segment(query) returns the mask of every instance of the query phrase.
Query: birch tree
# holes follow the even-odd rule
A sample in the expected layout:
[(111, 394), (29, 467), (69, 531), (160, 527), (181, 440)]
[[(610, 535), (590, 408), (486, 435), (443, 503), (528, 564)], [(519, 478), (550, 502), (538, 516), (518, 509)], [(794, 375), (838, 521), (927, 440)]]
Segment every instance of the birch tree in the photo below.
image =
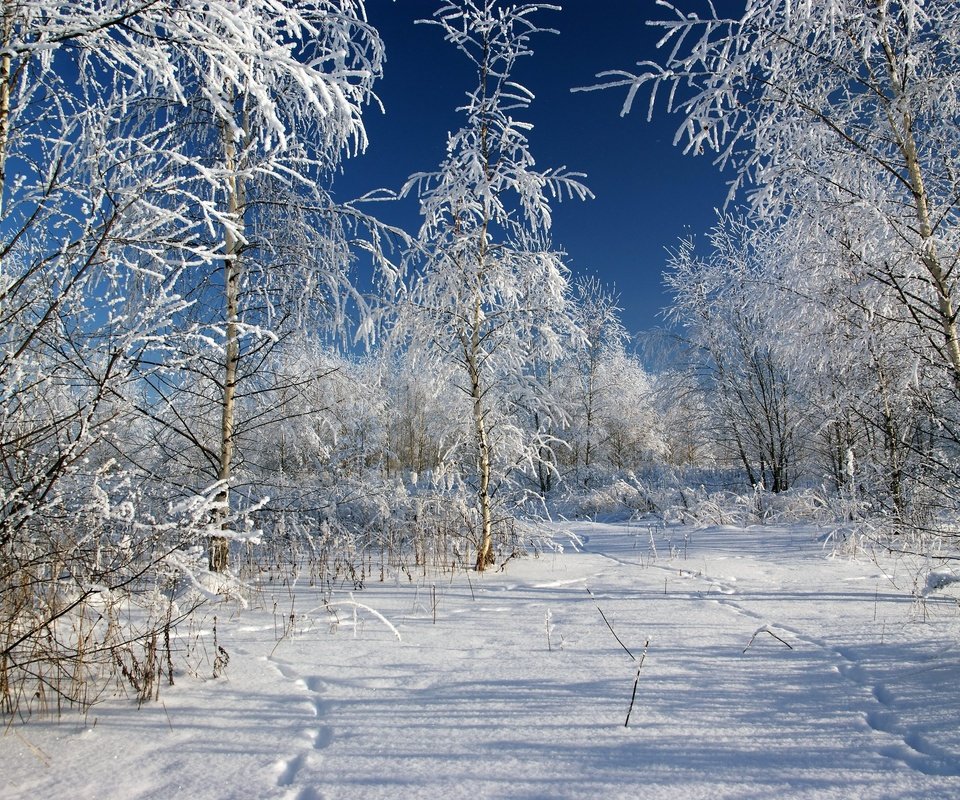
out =
[(960, 344), (957, 327), (958, 190), (960, 186), (960, 134), (955, 124), (960, 76), (960, 7), (951, 0), (830, 0), (824, 3), (749, 0), (741, 18), (699, 17), (662, 2), (673, 18), (652, 22), (663, 31), (664, 63), (642, 62), (637, 72), (605, 72), (603, 85), (628, 88), (623, 114), (630, 111), (640, 91), (649, 91), (650, 113), (659, 95), (683, 120), (675, 138), (690, 153), (714, 152), (719, 165), (733, 170), (731, 194), (746, 188), (752, 208), (768, 220), (804, 207), (826, 218), (834, 208), (854, 207), (888, 229), (896, 249), (881, 254), (862, 252), (871, 280), (893, 290), (917, 337), (928, 346), (927, 358), (947, 371), (955, 395), (960, 388)]
[[(97, 625), (84, 629), (88, 604), (106, 591), (124, 592), (159, 569), (177, 548), (215, 529), (212, 566), (223, 567), (220, 544), (228, 514), (227, 478), (178, 486), (144, 456), (126, 446), (139, 413), (157, 418), (144, 399), (159, 403), (173, 420), (183, 420), (183, 398), (160, 391), (195, 370), (201, 349), (221, 354), (217, 408), (231, 408), (233, 348), (243, 338), (273, 341), (278, 335), (262, 326), (292, 318), (288, 309), (279, 312), (277, 285), (257, 284), (242, 258), (256, 250), (261, 267), (298, 262), (302, 282), (330, 300), (340, 283), (340, 261), (328, 282), (318, 268), (335, 251), (317, 238), (295, 237), (298, 253), (269, 239), (283, 213), (304, 221), (299, 229), (328, 230), (316, 220), (343, 219), (325, 192), (313, 188), (335, 168), (340, 155), (365, 145), (360, 112), (383, 61), (379, 39), (356, 2), (181, 2), (177, 0), (85, 0), (69, 4), (24, 0), (3, 3), (0, 63), (0, 313), (2, 320), (0, 455), (3, 629), (0, 662), (5, 708), (15, 707), (13, 673), (44, 683), (46, 666), (60, 658), (86, 663), (77, 630), (96, 636)], [(214, 442), (184, 437), (230, 472), (232, 412), (225, 410)], [(264, 334), (255, 333), (229, 299), (257, 296), (253, 311)], [(202, 298), (224, 297), (217, 318), (198, 318)], [(71, 693), (83, 694), (85, 668), (79, 668)], [(97, 651), (112, 661), (116, 642)], [(63, 522), (81, 518), (81, 532)]]
[(563, 169), (537, 170), (527, 137), (532, 126), (513, 117), (527, 108), (533, 94), (512, 77), (518, 60), (532, 54), (531, 38), (545, 31), (534, 18), (552, 7), (539, 4), (499, 5), (491, 0), (465, 0), (443, 3), (430, 22), (475, 66), (478, 81), (459, 110), (465, 118), (463, 126), (448, 138), (446, 157), (437, 172), (412, 175), (400, 195), (418, 195), (423, 219), (417, 250), (419, 266), (399, 327), (414, 348), (431, 353), (435, 364), (459, 387), (465, 398), (478, 521), (476, 566), (482, 571), (494, 558), (495, 496), (512, 471), (539, 458), (537, 445), (524, 440), (521, 426), (508, 420), (513, 388), (529, 379), (527, 365), (531, 350), (553, 359), (560, 354), (561, 327), (566, 325), (567, 271), (547, 238), (551, 223), (550, 201), (564, 197), (588, 197), (579, 175)]
[(602, 434), (599, 423), (600, 409), (605, 400), (605, 395), (614, 390), (614, 384), (603, 379), (614, 377), (601, 368), (605, 358), (622, 354), (629, 337), (619, 318), (619, 297), (593, 277), (576, 282), (575, 318), (584, 336), (580, 346), (571, 348), (570, 359), (572, 363), (573, 395), (571, 445), (578, 475), (581, 467), (586, 471), (585, 483), (589, 482), (589, 472), (596, 459)]
[[(330, 178), (344, 154), (360, 150), (367, 144), (361, 117), (363, 105), (375, 99), (371, 89), (381, 70), (384, 50), (375, 30), (365, 20), (363, 3), (352, 0), (311, 0), (296, 3), (261, 0), (243, 3), (224, 0), (202, 6), (174, 4), (165, 10), (149, 5), (144, 13), (125, 19), (122, 35), (134, 52), (151, 40), (169, 43), (168, 58), (149, 63), (169, 114), (185, 129), (185, 147), (196, 170), (196, 236), (214, 251), (202, 281), (191, 286), (189, 274), (182, 287), (207, 314), (184, 320), (196, 327), (195, 342), (213, 344), (198, 352), (194, 365), (219, 389), (219, 429), (215, 442), (202, 442), (179, 417), (153, 412), (154, 418), (182, 435), (185, 444), (198, 445), (219, 487), (218, 533), (211, 535), (209, 565), (214, 572), (226, 570), (233, 515), (230, 492), (237, 455), (237, 400), (244, 378), (260, 363), (286, 325), (319, 325), (317, 318), (304, 316), (320, 306), (339, 322), (350, 259), (347, 226), (361, 216), (351, 209), (337, 208), (329, 192)], [(222, 286), (221, 303), (211, 303), (210, 286)], [(167, 395), (154, 383), (163, 407), (170, 409)], [(177, 386), (176, 376), (163, 379), (168, 386)]]
[[(211, 164), (220, 177), (213, 198), (223, 197), (218, 217), (223, 233), (222, 376), (217, 379), (222, 391), (219, 441), (215, 475), (220, 487), (222, 534), (211, 537), (210, 568), (221, 572), (227, 565), (231, 511), (229, 493), (236, 453), (237, 393), (241, 380), (240, 364), (244, 341), (250, 342), (255, 362), (266, 343), (263, 331), (272, 331), (289, 311), (289, 301), (326, 281), (327, 299), (338, 297), (350, 258), (342, 225), (325, 187), (342, 154), (366, 146), (360, 110), (372, 97), (373, 82), (380, 74), (383, 50), (375, 31), (364, 22), (362, 3), (320, 1), (276, 6), (273, 2), (247, 4), (227, 25), (212, 11), (204, 22), (212, 28), (219, 48), (199, 56), (187, 53), (187, 62), (196, 72), (198, 96), (208, 103), (211, 122), (216, 128), (223, 155)], [(293, 259), (280, 242), (296, 242)], [(241, 306), (243, 294), (257, 299), (246, 308)], [(283, 267), (296, 264), (295, 272)]]
[(671, 257), (665, 282), (675, 295), (668, 318), (682, 326), (692, 355), (691, 366), (698, 371), (706, 400), (714, 410), (715, 432), (722, 447), (742, 466), (749, 483), (778, 493), (789, 488), (798, 470), (800, 433), (804, 425), (804, 409), (775, 327), (771, 323), (771, 316), (756, 300), (765, 265), (764, 256), (758, 249), (751, 224), (728, 218), (716, 227), (710, 236), (711, 252), (704, 258), (698, 257), (692, 240), (685, 240)]

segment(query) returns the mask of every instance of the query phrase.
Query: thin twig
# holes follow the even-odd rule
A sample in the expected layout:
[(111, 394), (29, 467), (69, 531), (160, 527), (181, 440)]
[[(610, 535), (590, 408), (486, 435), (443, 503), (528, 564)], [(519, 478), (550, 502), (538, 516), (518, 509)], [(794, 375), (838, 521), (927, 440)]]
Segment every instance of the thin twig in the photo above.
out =
[(595, 606), (606, 624), (608, 628), (622, 648), (635, 663), (637, 661), (636, 657), (631, 652), (622, 641), (616, 633), (611, 624), (598, 604), (595, 597), (592, 592), (588, 587), (585, 587), (586, 591), (591, 597), (594, 600)]
[(49, 756), (40, 748), (29, 741), (17, 730), (14, 727), (11, 731), (21, 742), (27, 746), (30, 750), (45, 766), (49, 768), (52, 762)]
[(626, 717), (624, 727), (629, 727), (629, 721), (633, 709), (639, 681), (640, 671), (644, 662), (649, 644), (649, 638), (645, 642), (644, 647), (639, 660), (630, 703)]
[(608, 628), (621, 647), (637, 665), (637, 669), (629, 706), (626, 716), (624, 727), (629, 727), (629, 721), (634, 705), (639, 682), (640, 672), (642, 668), (649, 645), (649, 639), (646, 640), (639, 661), (633, 654), (616, 633), (611, 624), (597, 602), (595, 597), (589, 587), (584, 587), (593, 600), (597, 609)]
[(793, 650), (794, 648), (786, 641), (771, 631), (768, 627), (765, 626), (755, 631), (746, 648), (741, 652), (746, 653), (752, 645), (758, 634), (765, 632), (783, 644), (789, 649)]

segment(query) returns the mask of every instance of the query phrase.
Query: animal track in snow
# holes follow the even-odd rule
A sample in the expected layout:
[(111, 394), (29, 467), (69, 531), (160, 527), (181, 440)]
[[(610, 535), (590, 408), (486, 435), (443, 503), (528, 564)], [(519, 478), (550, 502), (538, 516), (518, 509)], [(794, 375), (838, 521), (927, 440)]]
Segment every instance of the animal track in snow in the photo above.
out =
[[(877, 680), (861, 662), (856, 653), (834, 645), (791, 626), (778, 624), (777, 628), (788, 633), (798, 641), (823, 652), (833, 661), (836, 672), (863, 692), (866, 706), (862, 713), (866, 725), (880, 736), (892, 738), (893, 743), (879, 745), (877, 752), (882, 756), (896, 760), (923, 774), (947, 776), (960, 775), (960, 760), (955, 755), (931, 742), (912, 725), (897, 706), (897, 696), (882, 682)], [(758, 619), (759, 615), (744, 606), (744, 602), (728, 597), (707, 594), (703, 597), (735, 613)]]
[(299, 772), (303, 765), (306, 757), (305, 754), (299, 754), (291, 759), (278, 761), (276, 765), (279, 775), (276, 783), (280, 787), (287, 787), (293, 785)]
[(836, 668), (840, 674), (869, 693), (879, 708), (872, 708), (864, 713), (865, 722), (873, 731), (896, 739), (896, 743), (880, 747), (878, 751), (881, 755), (901, 762), (920, 773), (931, 775), (960, 776), (960, 762), (955, 755), (931, 743), (904, 720), (897, 708), (897, 697), (881, 682), (877, 682), (859, 662), (854, 654), (840, 647), (832, 651), (843, 661)]
[(303, 729), (304, 749), (292, 756), (276, 762), (275, 767), (278, 773), (277, 784), (279, 788), (291, 788), (297, 791), (287, 795), (288, 800), (318, 800), (322, 796), (311, 786), (297, 786), (300, 774), (304, 767), (313, 764), (317, 752), (330, 746), (333, 741), (333, 729), (318, 722), (326, 716), (329, 707), (323, 696), (326, 684), (317, 676), (303, 676), (291, 665), (270, 657), (268, 660), (271, 665), (284, 679), (292, 683), (303, 697), (304, 702), (311, 711), (316, 723), (307, 725)]

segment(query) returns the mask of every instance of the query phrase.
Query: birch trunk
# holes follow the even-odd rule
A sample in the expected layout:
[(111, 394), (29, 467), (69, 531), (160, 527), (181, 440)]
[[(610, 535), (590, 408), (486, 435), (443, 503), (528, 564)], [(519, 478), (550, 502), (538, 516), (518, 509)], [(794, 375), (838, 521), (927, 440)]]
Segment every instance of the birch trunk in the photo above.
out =
[(492, 464), (491, 449), (483, 403), (484, 393), (479, 360), (480, 349), (481, 302), (479, 296), (474, 303), (471, 336), (468, 343), (465, 358), (470, 381), (474, 431), (478, 452), (478, 472), (479, 484), (477, 494), (481, 525), (476, 565), (477, 570), (481, 571), (494, 562), (492, 534), (492, 498), (490, 492)]
[(2, 30), (0, 30), (2, 53), (0, 57), (0, 217), (3, 214), (6, 184), (5, 177), (6, 173), (5, 168), (10, 121), (10, 102), (12, 59), (9, 47), (13, 32), (14, 10), (14, 0), (3, 0)]
[[(930, 198), (926, 188), (914, 130), (914, 120), (907, 95), (907, 83), (910, 72), (909, 63), (901, 60), (895, 51), (884, 26), (880, 42), (884, 53), (888, 75), (892, 87), (894, 101), (887, 115), (897, 146), (904, 160), (909, 188), (914, 198), (917, 229), (920, 239), (919, 258), (926, 271), (936, 297), (937, 320), (943, 340), (943, 353), (950, 368), (954, 388), (960, 393), (960, 335), (957, 324), (957, 309), (953, 297), (954, 281), (942, 264), (934, 234), (935, 230), (930, 211)], [(885, 10), (881, 3), (877, 2), (883, 24), (887, 21)], [(898, 107), (904, 108), (898, 121), (893, 110)]]
[[(478, 240), (477, 269), (477, 294), (472, 311), (470, 350), (467, 362), (470, 375), (475, 435), (478, 449), (478, 469), (479, 475), (478, 502), (481, 521), (480, 542), (478, 548), (476, 568), (481, 571), (494, 562), (492, 534), (492, 499), (490, 491), (492, 464), (491, 449), (483, 404), (485, 391), (481, 379), (481, 368), (482, 284), (486, 268), (488, 236), (491, 213), (485, 202)], [(480, 147), (483, 160), (485, 180), (489, 183), (492, 177), (487, 122), (482, 121), (480, 133)], [(490, 53), (489, 40), (485, 39), (481, 75), (481, 84), (486, 86)], [(482, 103), (486, 106), (486, 97)]]
[[(218, 478), (220, 489), (217, 495), (217, 519), (222, 530), (229, 525), (230, 500), (229, 483), (232, 477), (232, 467), (235, 447), (234, 442), (235, 401), (239, 353), (239, 289), (241, 240), (239, 235), (244, 204), (242, 179), (237, 171), (237, 143), (225, 120), (222, 125), (227, 183), (227, 208), (229, 216), (237, 228), (226, 226), (224, 248), (225, 340)], [(229, 567), (229, 539), (224, 535), (212, 535), (209, 544), (209, 569), (214, 572), (223, 572)]]

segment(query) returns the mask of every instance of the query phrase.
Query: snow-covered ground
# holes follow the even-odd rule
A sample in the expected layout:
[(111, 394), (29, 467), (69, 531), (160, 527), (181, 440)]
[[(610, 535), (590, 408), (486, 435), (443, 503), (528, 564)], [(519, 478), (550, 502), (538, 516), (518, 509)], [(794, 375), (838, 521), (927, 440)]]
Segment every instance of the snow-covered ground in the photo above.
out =
[[(0, 741), (0, 798), (443, 798), (960, 798), (960, 608), (948, 582), (919, 602), (913, 593), (927, 585), (925, 573), (901, 561), (830, 557), (812, 528), (667, 530), (616, 524), (564, 523), (584, 541), (581, 548), (508, 563), (504, 572), (391, 578), (353, 593), (353, 599), (381, 613), (341, 604), (335, 620), (311, 587), (264, 589), (243, 612), (234, 603), (211, 609), (191, 645), (212, 650), (213, 621), (230, 662), (223, 677), (181, 675), (156, 703), (137, 711), (131, 700), (106, 700), (84, 717), (9, 726)], [(638, 661), (649, 639), (629, 727), (624, 726), (637, 669), (597, 609)]]

